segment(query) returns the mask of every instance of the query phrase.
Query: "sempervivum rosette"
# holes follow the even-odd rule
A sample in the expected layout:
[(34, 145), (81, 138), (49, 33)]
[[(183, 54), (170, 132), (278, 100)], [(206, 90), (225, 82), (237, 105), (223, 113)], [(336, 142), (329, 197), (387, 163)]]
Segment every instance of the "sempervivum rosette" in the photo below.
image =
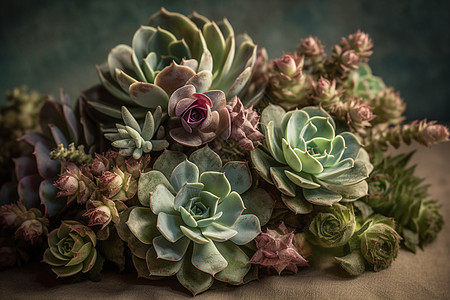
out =
[(194, 147), (204, 144), (213, 140), (218, 136), (227, 139), (231, 133), (231, 122), (230, 115), (226, 107), (226, 101), (225, 94), (221, 91), (217, 90), (198, 93), (196, 89), (193, 85), (186, 85), (173, 93), (169, 100), (168, 113), (170, 117), (178, 117), (180, 122), (179, 127), (170, 130), (170, 136), (176, 141), (181, 144)]
[(267, 181), (274, 184), (282, 193), (282, 198), (285, 204), (296, 213), (309, 213), (312, 208), (311, 204), (330, 206), (340, 201), (352, 201), (367, 195), (368, 186), (365, 180), (372, 169), (367, 153), (362, 147), (356, 136), (348, 132), (336, 133), (336, 126), (330, 115), (319, 107), (306, 107), (302, 109), (286, 112), (281, 107), (270, 105), (262, 113), (261, 121), (266, 137), (264, 144), (265, 151), (259, 148), (251, 152), (251, 159), (259, 174)]
[[(133, 254), (133, 261), (140, 275), (145, 277), (154, 276), (169, 276), (176, 275), (179, 281), (195, 295), (206, 290), (213, 284), (214, 279), (233, 284), (242, 284), (251, 267), (248, 255), (244, 246), (255, 238), (260, 232), (260, 224), (268, 221), (273, 205), (269, 195), (262, 189), (247, 191), (250, 187), (252, 180), (247, 164), (242, 162), (230, 162), (223, 166), (219, 155), (206, 147), (193, 153), (188, 160), (183, 153), (166, 150), (157, 160), (152, 171), (142, 174), (139, 183), (138, 198), (143, 207), (131, 208), (121, 215), (118, 231), (121, 238), (128, 242)], [(248, 213), (244, 207), (252, 207), (259, 217)]]
[(116, 118), (120, 118), (120, 106), (125, 105), (134, 113), (144, 111), (140, 114), (135, 114), (139, 118), (143, 117), (147, 109), (155, 109), (159, 104), (165, 111), (170, 96), (177, 89), (187, 84), (192, 84), (201, 92), (211, 89), (219, 89), (226, 92), (228, 98), (245, 92), (254, 67), (258, 48), (246, 34), (236, 38), (232, 27), (226, 19), (219, 22), (213, 22), (204, 17), (194, 13), (191, 17), (161, 9), (149, 19), (147, 26), (141, 26), (135, 33), (131, 46), (121, 44), (112, 49), (109, 54), (107, 63), (98, 68), (98, 73), (104, 87), (119, 100), (112, 104), (100, 99), (90, 101), (90, 105), (98, 112)]
[(95, 247), (97, 242), (95, 233), (89, 228), (76, 221), (63, 221), (60, 227), (52, 231), (48, 236), (48, 242), (49, 248), (45, 251), (43, 261), (52, 266), (52, 271), (60, 277), (66, 277), (81, 273), (88, 273), (93, 267), (97, 258), (97, 251)]

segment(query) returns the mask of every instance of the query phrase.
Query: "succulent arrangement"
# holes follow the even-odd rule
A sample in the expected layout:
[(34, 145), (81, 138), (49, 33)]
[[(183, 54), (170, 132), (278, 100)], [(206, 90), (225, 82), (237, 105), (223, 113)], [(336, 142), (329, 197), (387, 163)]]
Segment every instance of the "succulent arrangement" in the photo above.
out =
[(388, 268), (403, 247), (413, 252), (433, 241), (442, 227), (439, 202), (428, 197), (427, 187), (408, 164), (412, 153), (389, 157), (384, 150), (414, 141), (428, 146), (450, 140), (446, 126), (424, 120), (404, 124), (405, 103), (398, 93), (373, 74), (368, 64), (373, 47), (371, 37), (360, 31), (350, 35), (333, 47), (328, 57), (319, 38), (309, 37), (301, 41), (296, 51), (270, 61), (264, 49), (259, 49), (247, 35), (236, 35), (228, 20), (212, 21), (196, 13), (187, 16), (161, 9), (131, 37), (131, 46), (122, 44), (113, 48), (102, 65), (97, 67), (100, 84), (83, 92), (73, 106), (67, 95), (61, 91), (60, 101), (18, 88), (7, 96), (12, 100), (1, 110), (2, 142), (7, 149), (0, 158), (3, 167), (15, 163), (14, 174), (2, 174), (3, 185), (0, 191), (0, 247), (2, 268), (25, 263), (37, 253), (59, 278), (100, 280), (104, 263), (114, 263), (120, 271), (131, 262), (140, 278), (157, 279), (173, 276), (194, 295), (206, 291), (216, 282), (239, 286), (268, 273), (297, 273), (300, 267), (315, 266), (307, 260), (319, 253), (332, 253), (341, 269), (355, 276), (367, 270), (378, 271)]

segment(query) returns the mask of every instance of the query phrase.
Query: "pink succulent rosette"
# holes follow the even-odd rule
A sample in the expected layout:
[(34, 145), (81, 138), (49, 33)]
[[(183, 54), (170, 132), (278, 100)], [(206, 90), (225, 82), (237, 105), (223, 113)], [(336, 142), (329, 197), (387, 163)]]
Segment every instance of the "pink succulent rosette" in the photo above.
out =
[(226, 98), (224, 92), (217, 90), (209, 91), (202, 93), (196, 93), (196, 88), (192, 85), (187, 85), (180, 88), (173, 93), (169, 100), (168, 109), (168, 113), (170, 117), (179, 117), (181, 126), (170, 130), (170, 136), (176, 141), (181, 144), (188, 146), (196, 147), (209, 142), (218, 137), (226, 139), (231, 135), (231, 121), (229, 113), (226, 107)]
[(306, 261), (293, 244), (294, 232), (287, 229), (283, 221), (276, 230), (268, 229), (255, 238), (257, 250), (249, 262), (255, 264), (267, 267), (273, 267), (280, 274), (285, 269), (292, 272), (297, 273), (298, 269), (298, 266), (308, 266), (307, 259)]

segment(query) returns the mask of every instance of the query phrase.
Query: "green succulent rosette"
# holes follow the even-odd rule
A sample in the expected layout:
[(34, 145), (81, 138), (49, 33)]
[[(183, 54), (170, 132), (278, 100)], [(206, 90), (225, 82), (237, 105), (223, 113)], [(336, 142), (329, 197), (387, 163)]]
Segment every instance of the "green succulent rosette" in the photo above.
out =
[(97, 251), (95, 247), (97, 242), (95, 233), (89, 228), (76, 221), (67, 220), (62, 222), (61, 226), (57, 229), (53, 230), (48, 236), (48, 244), (49, 246), (44, 253), (43, 261), (52, 266), (52, 271), (58, 275), (58, 277), (66, 277), (78, 274), (79, 273), (87, 273), (94, 267), (97, 257)]
[(327, 248), (340, 247), (346, 244), (350, 239), (355, 231), (356, 225), (355, 217), (352, 205), (346, 206), (338, 204), (335, 204), (331, 207), (325, 208), (316, 215), (312, 220), (306, 231), (306, 237), (312, 244)]
[(349, 242), (351, 252), (345, 256), (336, 258), (337, 262), (351, 275), (358, 275), (365, 271), (367, 265), (372, 271), (380, 271), (389, 267), (397, 256), (399, 248), (399, 243), (401, 239), (400, 235), (396, 232), (394, 220), (381, 215), (374, 215), (363, 223), (361, 228), (355, 232)]
[(373, 168), (369, 160), (368, 154), (362, 147), (357, 137), (353, 134), (348, 132), (336, 133), (336, 126), (331, 116), (320, 107), (306, 107), (302, 109), (286, 112), (279, 106), (270, 105), (262, 111), (261, 121), (265, 136), (264, 147), (251, 152), (251, 160), (257, 171), (266, 181), (273, 184), (281, 191), (283, 202), (295, 213), (309, 213), (312, 209), (312, 204), (326, 206), (330, 206), (340, 201), (353, 201), (366, 195), (369, 186), (365, 180)]
[[(118, 230), (120, 237), (128, 243), (133, 255), (133, 262), (140, 276), (151, 278), (176, 275), (179, 282), (194, 294), (206, 291), (217, 280), (237, 285), (244, 283), (251, 267), (248, 262), (251, 256), (244, 245), (252, 241), (261, 231), (260, 226), (269, 220), (273, 207), (272, 199), (263, 189), (249, 190), (252, 182), (250, 170), (245, 162), (229, 162), (223, 166), (220, 157), (209, 148), (205, 147), (191, 154), (188, 160), (184, 153), (167, 150), (156, 160), (153, 170), (142, 174), (139, 181), (138, 197), (142, 207), (134, 207), (122, 214)], [(249, 214), (246, 207), (259, 215)]]
[(257, 55), (257, 47), (248, 35), (239, 35), (236, 39), (232, 25), (226, 20), (215, 22), (195, 13), (189, 17), (162, 9), (151, 17), (145, 26), (141, 26), (134, 35), (131, 46), (121, 44), (113, 48), (108, 56), (107, 63), (97, 68), (99, 77), (104, 87), (119, 100), (112, 103), (99, 99), (95, 100), (91, 99), (89, 103), (97, 112), (115, 118), (120, 118), (120, 105), (126, 105), (137, 118), (143, 118), (148, 109), (154, 110), (159, 105), (166, 112), (169, 98), (174, 91), (188, 83), (196, 87), (197, 92), (203, 92), (209, 90), (221, 90), (225, 92), (228, 99), (234, 96), (240, 96), (245, 93), (254, 68)]

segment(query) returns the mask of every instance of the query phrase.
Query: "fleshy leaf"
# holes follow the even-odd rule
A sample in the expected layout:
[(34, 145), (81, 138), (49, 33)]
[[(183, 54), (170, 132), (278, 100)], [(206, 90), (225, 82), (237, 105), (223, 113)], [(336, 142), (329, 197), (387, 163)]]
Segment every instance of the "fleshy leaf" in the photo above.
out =
[(150, 208), (136, 207), (131, 211), (128, 219), (127, 224), (130, 230), (142, 243), (147, 244), (151, 244), (154, 237), (158, 236), (159, 232), (156, 229), (157, 217), (152, 212)]
[(222, 199), (217, 209), (219, 212), (223, 212), (222, 216), (219, 220), (220, 223), (228, 226), (232, 226), (237, 220), (244, 210), (245, 208), (244, 204), (239, 194), (233, 191), (229, 195)]
[(295, 184), (286, 176), (284, 171), (288, 168), (285, 167), (271, 167), (270, 169), (270, 173), (273, 181), (276, 187), (284, 194), (293, 197), (295, 196), (295, 192), (296, 188)]
[(256, 170), (261, 177), (269, 183), (273, 184), (272, 178), (270, 172), (270, 167), (280, 166), (279, 165), (279, 163), (275, 161), (272, 157), (259, 148), (254, 149), (256, 150), (250, 152), (250, 157), (253, 165), (255, 166)]
[[(171, 261), (180, 261), (183, 257), (191, 241), (188, 238), (184, 237), (173, 243), (167, 240), (164, 236), (161, 235), (153, 239), (153, 245), (156, 252), (158, 258)], [(169, 276), (171, 275), (166, 275)]]
[(176, 215), (172, 215), (162, 212), (158, 214), (157, 223), (157, 228), (166, 239), (173, 243), (180, 239), (183, 235), (182, 230), (181, 232), (180, 226), (184, 224), (181, 217)]
[(248, 262), (250, 259), (240, 247), (231, 242), (226, 242), (224, 243), (216, 243), (216, 247), (228, 263), (227, 267), (218, 273), (214, 277), (218, 280), (232, 284), (242, 284), (245, 276), (248, 272), (252, 266)]
[(355, 276), (359, 275), (365, 271), (365, 262), (363, 257), (359, 251), (355, 251), (343, 257), (335, 257), (336, 260), (343, 268), (346, 271), (351, 275)]
[(181, 187), (187, 183), (194, 183), (198, 182), (199, 174), (199, 170), (197, 166), (191, 162), (187, 160), (185, 160), (175, 167), (170, 177), (170, 181), (175, 190), (178, 191), (182, 188)]
[(290, 180), (296, 185), (306, 189), (317, 188), (321, 186), (312, 180), (312, 178), (309, 174), (303, 173), (295, 173), (288, 170), (283, 171), (289, 180)]
[(226, 226), (221, 225), (218, 223), (213, 223), (208, 226), (202, 229), (202, 233), (205, 237), (209, 238), (214, 241), (221, 242), (229, 240), (232, 237), (237, 234), (237, 231), (233, 230)]
[(166, 149), (158, 158), (155, 162), (153, 168), (155, 170), (157, 170), (164, 174), (168, 180), (170, 176), (177, 165), (186, 160), (187, 156), (183, 153), (178, 151), (174, 151), (168, 150)]
[(172, 276), (176, 274), (180, 270), (183, 260), (179, 261), (172, 261), (158, 258), (157, 253), (152, 246), (147, 252), (146, 258), (147, 266), (150, 275), (161, 276)]
[(175, 210), (178, 210), (180, 206), (185, 206), (191, 198), (195, 196), (203, 189), (204, 185), (201, 183), (188, 183), (181, 187), (181, 188), (178, 192), (175, 198), (174, 202), (174, 206)]
[(238, 231), (238, 234), (229, 239), (233, 242), (238, 245), (242, 245), (246, 244), (254, 239), (261, 231), (259, 219), (254, 215), (248, 214), (250, 215), (241, 215), (234, 225), (230, 228)]
[(232, 161), (234, 162), (229, 162), (223, 167), (223, 171), (231, 186), (231, 190), (241, 194), (247, 191), (251, 187), (252, 183), (252, 177), (247, 162), (242, 162)]
[(252, 214), (256, 215), (259, 219), (262, 226), (266, 224), (269, 221), (275, 206), (275, 201), (265, 189), (259, 188), (253, 188), (241, 195), (245, 208), (245, 214)]
[(191, 261), (194, 266), (200, 270), (209, 274), (214, 275), (219, 272), (223, 270), (228, 264), (225, 259), (217, 249), (214, 242), (210, 241), (205, 244), (200, 244), (194, 243), (193, 248), (193, 253)]
[(210, 192), (220, 198), (226, 197), (231, 191), (231, 186), (226, 177), (224, 173), (219, 172), (215, 172), (209, 171), (211, 172), (205, 172), (201, 174), (199, 181), (204, 184), (204, 190)]
[(306, 200), (301, 192), (297, 192), (295, 197), (291, 197), (284, 195), (281, 196), (283, 203), (292, 211), (296, 214), (306, 214), (310, 213), (313, 209), (313, 207), (311, 203), (307, 201)]
[(150, 193), (154, 191), (156, 187), (160, 184), (164, 185), (170, 192), (175, 193), (175, 191), (172, 186), (167, 179), (161, 172), (154, 170), (144, 173), (142, 173), (139, 179), (138, 184), (139, 187), (138, 192), (138, 197), (141, 204), (149, 208), (150, 202)]
[(190, 155), (189, 160), (195, 164), (198, 167), (200, 175), (201, 174), (207, 171), (220, 171), (222, 167), (222, 161), (217, 153), (216, 153), (207, 146), (206, 146), (198, 150), (197, 150)]
[(150, 207), (155, 215), (158, 215), (160, 212), (171, 213), (175, 212), (174, 207), (174, 202), (175, 196), (167, 189), (165, 185), (161, 184), (157, 185), (154, 191), (150, 193)]
[(327, 206), (331, 206), (335, 203), (339, 202), (342, 198), (343, 197), (339, 194), (335, 192), (329, 190), (323, 187), (319, 187), (321, 188), (311, 189), (303, 189), (303, 196), (304, 194), (306, 200), (313, 204), (318, 205)]

